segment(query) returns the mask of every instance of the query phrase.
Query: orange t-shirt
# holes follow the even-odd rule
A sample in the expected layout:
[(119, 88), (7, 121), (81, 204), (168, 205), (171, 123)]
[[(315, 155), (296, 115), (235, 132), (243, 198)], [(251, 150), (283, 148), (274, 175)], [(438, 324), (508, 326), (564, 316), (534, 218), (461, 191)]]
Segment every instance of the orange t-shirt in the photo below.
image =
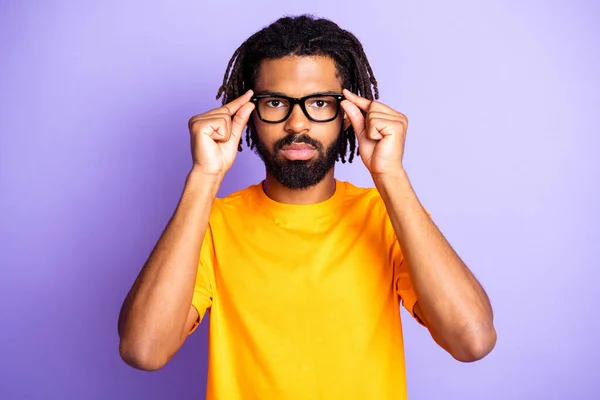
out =
[(278, 203), (266, 196), (259, 183), (214, 202), (203, 245), (192, 303), (202, 318), (208, 309), (210, 314), (207, 399), (231, 400), (386, 399), (406, 399), (406, 380), (402, 330), (399, 306), (400, 302), (412, 313), (416, 299), (393, 228), (382, 200), (376, 189), (362, 188), (336, 180), (336, 192), (328, 200), (312, 205), (294, 205)]

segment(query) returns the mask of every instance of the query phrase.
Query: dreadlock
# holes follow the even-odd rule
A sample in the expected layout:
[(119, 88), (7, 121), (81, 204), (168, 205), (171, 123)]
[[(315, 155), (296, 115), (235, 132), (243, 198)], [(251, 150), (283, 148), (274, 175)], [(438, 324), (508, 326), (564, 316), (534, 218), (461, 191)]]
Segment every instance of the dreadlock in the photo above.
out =
[[(226, 104), (254, 87), (254, 83), (257, 78), (261, 61), (268, 59), (276, 59), (288, 56), (327, 56), (333, 59), (338, 73), (342, 80), (343, 87), (358, 95), (371, 100), (379, 98), (377, 83), (360, 41), (351, 33), (342, 29), (332, 21), (307, 15), (294, 17), (284, 17), (252, 35), (235, 51), (227, 66), (222, 85), (219, 89), (216, 98), (223, 96), (221, 104)], [(349, 151), (348, 162), (352, 162), (354, 155), (358, 153), (354, 129), (351, 125), (342, 135), (337, 159), (346, 162), (346, 155)], [(249, 126), (246, 132), (246, 143), (250, 149), (255, 148), (256, 135)], [(237, 151), (242, 151), (241, 141)]]

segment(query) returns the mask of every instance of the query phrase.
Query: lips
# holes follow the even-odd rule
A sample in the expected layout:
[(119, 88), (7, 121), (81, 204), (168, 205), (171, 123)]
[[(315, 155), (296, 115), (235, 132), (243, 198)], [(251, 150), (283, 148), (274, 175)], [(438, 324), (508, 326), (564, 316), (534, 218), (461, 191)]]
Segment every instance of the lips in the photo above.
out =
[(307, 160), (313, 157), (315, 152), (315, 148), (309, 144), (303, 143), (292, 143), (292, 144), (284, 146), (281, 150), (284, 157), (290, 160)]
[(310, 150), (314, 150), (314, 147), (306, 143), (292, 143), (292, 144), (284, 146), (282, 149), (283, 150), (305, 150), (309, 149)]

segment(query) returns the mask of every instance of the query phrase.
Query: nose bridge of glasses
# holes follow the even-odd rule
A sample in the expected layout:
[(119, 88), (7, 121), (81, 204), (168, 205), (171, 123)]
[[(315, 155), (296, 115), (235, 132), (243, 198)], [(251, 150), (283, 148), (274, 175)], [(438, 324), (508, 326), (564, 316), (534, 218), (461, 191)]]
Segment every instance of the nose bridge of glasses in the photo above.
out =
[(287, 119), (288, 121), (297, 118), (298, 113), (300, 113), (300, 117), (309, 121), (311, 120), (308, 114), (308, 110), (306, 109), (305, 104), (306, 99), (302, 98), (303, 99), (297, 98), (291, 98), (290, 101), (290, 108), (288, 112), (289, 113)]

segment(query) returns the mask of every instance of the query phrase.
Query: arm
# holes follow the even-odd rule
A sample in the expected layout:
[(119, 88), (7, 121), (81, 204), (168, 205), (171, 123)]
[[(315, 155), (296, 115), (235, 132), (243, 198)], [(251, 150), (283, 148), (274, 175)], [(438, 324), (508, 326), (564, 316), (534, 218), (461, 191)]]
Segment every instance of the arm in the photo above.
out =
[(425, 324), (436, 342), (458, 360), (466, 362), (475, 361), (482, 358), (492, 350), (496, 341), (496, 334), (493, 323), (493, 312), (488, 298), (484, 290), (473, 275), (452, 248), (421, 205), (404, 170), (394, 175), (374, 176), (374, 182), (383, 199), (397, 237), (405, 257), (413, 286), (418, 298), (414, 312)]
[(191, 305), (197, 276), (200, 254), (213, 203), (223, 178), (234, 162), (242, 133), (255, 106), (251, 101), (252, 90), (244, 95), (221, 107), (191, 118), (189, 122), (193, 163), (192, 171), (188, 176), (178, 207), (125, 300), (119, 318), (120, 353), (123, 360), (133, 367), (146, 370), (156, 370), (165, 365), (181, 346), (191, 329), (200, 317), (198, 311)]
[(133, 367), (145, 370), (155, 370), (161, 368), (179, 349), (199, 316), (197, 310), (191, 306), (201, 246), (208, 223), (212, 205), (220, 185), (219, 179), (193, 170), (188, 176), (184, 190), (175, 213), (164, 231), (126, 298), (120, 313), (118, 328), (120, 339), (120, 354), (124, 361)]
[(406, 116), (379, 102), (366, 99), (344, 89), (345, 100), (341, 104), (354, 129), (359, 143), (360, 157), (371, 174), (384, 202), (406, 262), (409, 275), (418, 299), (414, 311), (429, 329), (435, 341), (460, 361), (474, 361), (483, 357), (494, 348), (496, 340), (492, 309), (486, 293), (425, 212), (411, 186), (402, 164), (408, 121)]

